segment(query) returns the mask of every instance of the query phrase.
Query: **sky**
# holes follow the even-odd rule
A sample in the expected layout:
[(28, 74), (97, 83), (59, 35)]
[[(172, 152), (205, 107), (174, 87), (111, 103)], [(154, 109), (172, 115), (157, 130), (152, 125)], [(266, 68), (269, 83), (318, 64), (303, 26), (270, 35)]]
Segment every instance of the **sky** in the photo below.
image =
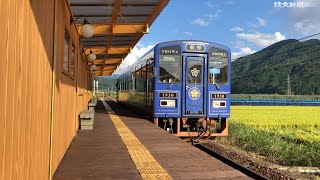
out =
[[(115, 73), (121, 73), (124, 69), (132, 64), (156, 44), (160, 42), (176, 40), (201, 40), (213, 42), (229, 47), (232, 53), (232, 59), (251, 54), (264, 48), (276, 42), (287, 39), (299, 39), (320, 32), (320, 0), (301, 0), (283, 1), (261, 0), (171, 0), (151, 26), (149, 34), (145, 34), (137, 44), (119, 67)], [(315, 36), (311, 38), (319, 38), (320, 36)]]

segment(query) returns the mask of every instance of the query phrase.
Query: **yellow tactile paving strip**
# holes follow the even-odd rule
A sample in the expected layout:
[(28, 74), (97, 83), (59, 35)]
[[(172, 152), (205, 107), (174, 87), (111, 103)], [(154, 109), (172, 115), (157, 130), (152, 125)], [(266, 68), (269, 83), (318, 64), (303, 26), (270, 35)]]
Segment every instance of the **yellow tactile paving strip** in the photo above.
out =
[(120, 136), (122, 140), (126, 146), (131, 157), (134, 163), (142, 177), (142, 179), (146, 179), (165, 180), (172, 179), (170, 176), (161, 166), (154, 158), (148, 150), (136, 137), (131, 131), (122, 121), (112, 110), (104, 100), (102, 100), (103, 103)]

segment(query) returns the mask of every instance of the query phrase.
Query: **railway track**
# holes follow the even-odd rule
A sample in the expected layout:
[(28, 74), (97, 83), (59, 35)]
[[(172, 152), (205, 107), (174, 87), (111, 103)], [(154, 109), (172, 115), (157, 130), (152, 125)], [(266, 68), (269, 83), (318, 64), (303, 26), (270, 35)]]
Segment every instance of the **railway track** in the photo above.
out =
[(249, 169), (234, 161), (218, 153), (213, 150), (208, 148), (201, 144), (195, 144), (194, 146), (212, 156), (215, 158), (220, 160), (230, 166), (238, 170), (252, 178), (255, 179), (267, 180), (268, 178), (256, 172)]

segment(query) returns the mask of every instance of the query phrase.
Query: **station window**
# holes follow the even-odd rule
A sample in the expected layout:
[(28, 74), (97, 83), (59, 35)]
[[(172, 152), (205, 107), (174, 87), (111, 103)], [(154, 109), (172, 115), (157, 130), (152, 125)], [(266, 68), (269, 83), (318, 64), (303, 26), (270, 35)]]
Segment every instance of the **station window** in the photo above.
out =
[(74, 78), (75, 74), (75, 70), (76, 54), (76, 48), (74, 44), (72, 43), (72, 39), (71, 39), (69, 34), (68, 34), (67, 30), (65, 30), (64, 37), (64, 49), (63, 66), (63, 70), (62, 72), (68, 76), (72, 78)]
[(71, 45), (72, 43), (71, 48), (71, 52), (69, 62), (70, 63), (69, 66), (70, 67), (69, 70), (70, 73), (69, 73), (72, 78), (74, 78), (75, 72), (75, 67), (76, 51), (75, 46), (72, 42)]
[(69, 47), (70, 37), (68, 33), (66, 32), (65, 31), (64, 40), (64, 52), (63, 67), (63, 72), (67, 74), (68, 74), (69, 68)]

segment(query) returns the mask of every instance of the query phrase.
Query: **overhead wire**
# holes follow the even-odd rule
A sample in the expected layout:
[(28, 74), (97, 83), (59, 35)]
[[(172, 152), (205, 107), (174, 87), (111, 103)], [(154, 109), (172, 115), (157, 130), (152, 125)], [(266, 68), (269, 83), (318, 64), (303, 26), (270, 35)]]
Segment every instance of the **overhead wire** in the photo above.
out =
[[(259, 60), (266, 59), (279, 55), (289, 52), (304, 48), (308, 47), (319, 46), (320, 44), (320, 43), (316, 43), (318, 44), (300, 46), (289, 50), (280, 52), (272, 55), (266, 56), (250, 61), (243, 62), (238, 64), (234, 64), (233, 66), (242, 65), (255, 62)], [(309, 59), (302, 61), (294, 63), (287, 64), (280, 66), (275, 67), (271, 69), (268, 70), (271, 70), (278, 69), (278, 68), (300, 64), (307, 61), (316, 59), (318, 58), (311, 58), (313, 59)], [(314, 52), (319, 51), (320, 49), (316, 49), (299, 55), (297, 56), (285, 59), (284, 61), (286, 60), (289, 62), (288, 60), (297, 58), (298, 57)], [(233, 78), (233, 80), (236, 80), (248, 77), (250, 77), (258, 73), (261, 73), (261, 71), (260, 71), (246, 75), (243, 75), (239, 77)], [(269, 47), (265, 48), (269, 50), (275, 48), (293, 43), (295, 43), (298, 41), (290, 41), (290, 42), (283, 44), (279, 44), (279, 45), (268, 48)], [(297, 40), (300, 41), (315, 36), (320, 35), (320, 33), (316, 33), (299, 39)], [(254, 67), (256, 69), (263, 67), (268, 65), (267, 64), (263, 64), (259, 66)], [(256, 55), (256, 52), (255, 54), (252, 55)], [(242, 58), (241, 56), (240, 58)], [(262, 72), (264, 72), (263, 70)]]
[[(320, 35), (320, 32), (298, 39), (296, 40), (298, 41), (291, 41), (286, 43), (275, 45), (271, 47), (267, 47), (259, 52), (262, 52), (267, 49), (269, 50), (273, 49), (286, 45), (294, 43), (296, 43), (302, 40), (307, 39), (314, 36)], [(295, 49), (291, 49), (286, 51), (284, 51), (271, 55), (263, 57), (256, 59), (255, 59), (251, 61), (242, 62), (241, 64), (235, 64), (232, 66), (242, 65), (246, 63), (252, 63), (252, 62), (267, 58), (281, 54), (298, 49), (310, 46), (312, 47), (313, 46), (319, 45), (320, 43), (315, 45), (301, 46)], [(252, 56), (256, 55), (257, 52), (249, 55), (248, 55), (237, 58), (231, 59), (232, 64), (234, 61), (239, 60), (244, 57), (248, 56)], [(214, 60), (217, 60), (224, 59), (224, 57), (220, 58)]]
[[(256, 59), (255, 59), (251, 61), (244, 62), (240, 64), (235, 64), (237, 67), (237, 65), (241, 65), (246, 63), (250, 63), (263, 59), (268, 58), (281, 54), (291, 51), (292, 51), (306, 47), (307, 47), (311, 46), (309, 47), (315, 46), (320, 44), (320, 43), (312, 45), (307, 45), (301, 46), (297, 48), (292, 49), (285, 51), (280, 52), (272, 55), (270, 55)], [(263, 52), (264, 50), (268, 50), (280, 47), (280, 46), (289, 45), (287, 44), (297, 43), (297, 41), (290, 41), (290, 42), (282, 44), (277, 45), (272, 47), (268, 47), (264, 49), (261, 51), (259, 52)], [(296, 40), (300, 41), (314, 36), (320, 35), (320, 33), (317, 33), (315, 34), (298, 39)], [(233, 61), (232, 62), (236, 61), (244, 57), (245, 56), (241, 57), (240, 57)], [(255, 56), (254, 55), (256, 56), (256, 53), (255, 53), (251, 55)], [(250, 56), (249, 54), (248, 56)]]
[[(282, 44), (275, 45), (271, 47), (267, 47), (264, 49), (268, 49), (268, 50), (276, 48), (282, 46), (287, 45), (292, 43), (296, 43), (298, 41), (292, 41)], [(296, 39), (299, 41), (310, 38), (311, 37), (315, 36), (320, 35), (320, 31), (319, 33), (316, 33), (302, 38)], [(241, 57), (233, 59), (231, 60), (236, 60), (244, 57), (246, 56), (241, 56)], [(256, 55), (257, 51), (256, 53), (250, 54), (252, 55)]]

